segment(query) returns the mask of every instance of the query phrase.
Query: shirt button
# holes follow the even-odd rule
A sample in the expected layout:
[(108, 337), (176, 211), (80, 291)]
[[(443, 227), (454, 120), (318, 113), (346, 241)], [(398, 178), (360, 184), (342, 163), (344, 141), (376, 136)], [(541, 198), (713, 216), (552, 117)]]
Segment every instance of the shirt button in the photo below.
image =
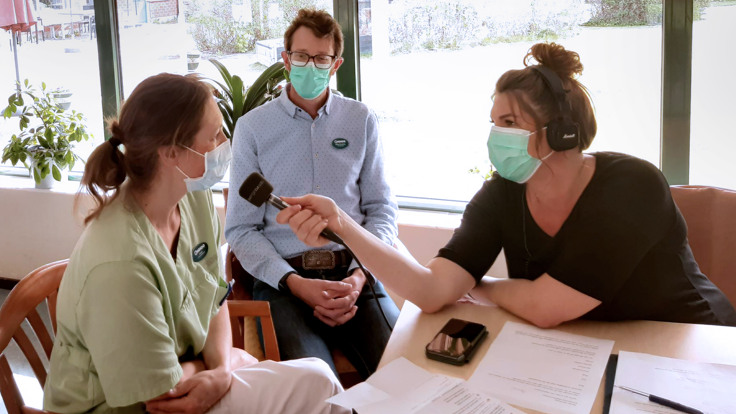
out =
[(315, 153), (315, 158), (318, 158), (318, 153)]
[(319, 184), (318, 186), (317, 184), (316, 189), (318, 189), (319, 191), (320, 187)]

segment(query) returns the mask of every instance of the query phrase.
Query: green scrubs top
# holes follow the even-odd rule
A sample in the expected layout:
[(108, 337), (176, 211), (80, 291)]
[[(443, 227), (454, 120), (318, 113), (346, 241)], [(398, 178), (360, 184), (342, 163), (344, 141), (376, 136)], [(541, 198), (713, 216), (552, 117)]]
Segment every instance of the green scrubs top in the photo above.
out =
[(177, 384), (182, 374), (179, 359), (198, 355), (204, 346), (211, 318), (218, 312), (220, 304), (227, 292), (227, 285), (221, 277), (218, 243), (221, 229), (210, 191), (189, 192), (179, 203), (181, 224), (175, 260), (157, 232), (141, 209), (123, 189), (122, 193), (88, 225), (74, 249), (59, 289), (57, 309), (57, 334), (51, 357), (49, 373), (44, 392), (44, 409), (60, 413), (96, 413), (145, 412), (143, 402), (163, 394)]

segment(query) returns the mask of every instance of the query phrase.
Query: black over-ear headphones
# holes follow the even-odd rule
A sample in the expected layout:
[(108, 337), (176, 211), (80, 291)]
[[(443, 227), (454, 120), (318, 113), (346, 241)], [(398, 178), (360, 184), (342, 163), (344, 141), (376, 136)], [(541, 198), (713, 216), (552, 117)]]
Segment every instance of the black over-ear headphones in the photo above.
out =
[(553, 94), (559, 108), (559, 113), (557, 117), (549, 121), (546, 125), (546, 134), (548, 143), (551, 149), (555, 151), (563, 151), (578, 147), (580, 140), (580, 136), (579, 125), (573, 121), (571, 106), (567, 100), (566, 93), (559, 76), (553, 70), (541, 65), (529, 66), (543, 76), (543, 80)]

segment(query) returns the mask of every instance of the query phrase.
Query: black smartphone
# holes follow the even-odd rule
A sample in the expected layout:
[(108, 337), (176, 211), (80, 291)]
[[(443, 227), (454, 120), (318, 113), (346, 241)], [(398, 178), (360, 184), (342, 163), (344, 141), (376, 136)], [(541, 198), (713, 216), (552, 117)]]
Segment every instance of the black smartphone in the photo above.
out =
[(452, 318), (445, 325), (437, 334), (431, 342), (426, 345), (425, 351), (428, 358), (455, 365), (462, 365), (468, 362), (482, 340), (487, 336), (488, 332), (485, 326), (478, 323)]

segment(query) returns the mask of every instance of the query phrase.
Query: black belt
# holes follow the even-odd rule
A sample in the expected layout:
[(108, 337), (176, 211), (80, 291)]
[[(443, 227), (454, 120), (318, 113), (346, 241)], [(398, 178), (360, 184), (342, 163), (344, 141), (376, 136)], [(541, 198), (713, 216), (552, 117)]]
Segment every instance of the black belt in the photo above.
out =
[(295, 268), (310, 270), (329, 270), (349, 266), (352, 260), (352, 256), (345, 250), (332, 251), (326, 250), (311, 250), (303, 253), (301, 255), (286, 259), (288, 264)]

